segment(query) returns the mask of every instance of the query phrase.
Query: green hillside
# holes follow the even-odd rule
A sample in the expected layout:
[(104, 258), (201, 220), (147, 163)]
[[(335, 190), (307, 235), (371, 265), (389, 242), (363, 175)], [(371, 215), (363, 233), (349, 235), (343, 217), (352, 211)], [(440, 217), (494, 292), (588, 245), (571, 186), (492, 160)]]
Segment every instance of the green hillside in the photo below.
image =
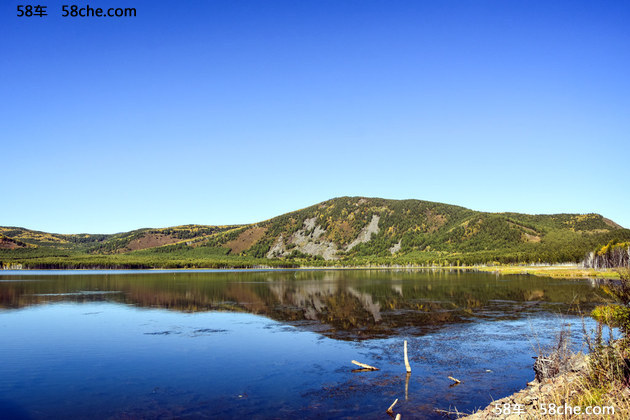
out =
[(143, 229), (111, 235), (64, 235), (7, 227), (0, 228), (0, 260), (4, 265), (17, 264), (33, 268), (100, 267), (249, 267), (259, 265), (286, 266), (309, 265), (419, 264), (424, 265), (449, 265), (481, 263), (550, 262), (580, 262), (588, 252), (613, 240), (630, 240), (630, 231), (597, 214), (575, 214), (531, 215), (515, 213), (486, 213), (446, 204), (415, 200), (392, 200), (358, 197), (340, 197), (254, 224), (235, 226), (213, 226), (191, 225), (154, 229)]

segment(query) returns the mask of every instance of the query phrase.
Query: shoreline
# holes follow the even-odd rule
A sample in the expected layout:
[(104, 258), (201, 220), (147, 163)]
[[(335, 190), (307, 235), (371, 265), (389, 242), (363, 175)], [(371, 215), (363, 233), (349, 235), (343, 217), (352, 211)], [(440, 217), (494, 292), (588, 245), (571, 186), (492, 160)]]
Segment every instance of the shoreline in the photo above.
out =
[(545, 416), (544, 410), (549, 408), (553, 403), (557, 406), (562, 406), (569, 402), (562, 397), (579, 393), (578, 389), (588, 371), (589, 356), (578, 352), (572, 356), (568, 363), (568, 370), (553, 377), (540, 380), (534, 379), (524, 388), (512, 394), (493, 401), (486, 406), (470, 414), (458, 417), (459, 419), (468, 420), (503, 419), (509, 420), (524, 419), (537, 419)]
[(352, 270), (407, 270), (412, 271), (421, 270), (444, 271), (467, 271), (492, 273), (498, 275), (530, 275), (541, 277), (572, 279), (619, 279), (619, 273), (613, 269), (595, 269), (582, 267), (578, 264), (560, 264), (558, 265), (505, 265), (489, 266), (485, 265), (463, 266), (419, 266), (397, 265), (385, 266), (381, 265), (369, 266), (313, 266), (291, 267), (256, 266), (252, 267), (200, 268), (100, 268), (74, 268), (60, 269), (56, 268), (50, 269), (34, 268), (0, 268), (0, 272), (21, 272), (25, 273), (39, 271), (49, 272), (70, 271), (86, 272), (91, 271), (134, 272), (150, 271), (157, 272), (213, 272), (268, 271), (301, 271)]

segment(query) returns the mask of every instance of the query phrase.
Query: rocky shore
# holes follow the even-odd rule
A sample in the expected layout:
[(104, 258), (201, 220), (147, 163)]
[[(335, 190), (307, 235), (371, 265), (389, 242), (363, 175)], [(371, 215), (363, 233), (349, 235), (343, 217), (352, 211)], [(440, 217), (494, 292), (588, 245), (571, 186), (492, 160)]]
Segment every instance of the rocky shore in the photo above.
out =
[(550, 408), (564, 404), (561, 396), (569, 397), (578, 391), (581, 378), (585, 375), (588, 369), (588, 356), (578, 353), (571, 358), (563, 372), (551, 377), (536, 379), (528, 383), (527, 388), (509, 396), (494, 401), (485, 408), (467, 416), (460, 418), (469, 420), (498, 419), (513, 420), (520, 419), (539, 419), (545, 415), (545, 410), (549, 413)]

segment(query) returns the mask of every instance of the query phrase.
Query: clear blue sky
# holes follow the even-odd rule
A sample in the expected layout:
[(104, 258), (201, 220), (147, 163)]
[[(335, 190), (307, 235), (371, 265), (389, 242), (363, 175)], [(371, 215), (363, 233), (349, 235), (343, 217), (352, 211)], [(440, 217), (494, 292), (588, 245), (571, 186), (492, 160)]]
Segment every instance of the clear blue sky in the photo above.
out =
[(628, 188), (630, 140), (630, 1), (397, 1), (343, 0), (257, 1), (219, 0), (193, 1), (93, 0), (91, 7), (136, 7), (137, 18), (61, 18), (61, 0), (48, 0), (48, 18), (16, 18), (16, 6), (24, 1), (4, 0), (0, 7), (0, 142), (2, 159), (0, 224), (64, 233), (109, 233), (139, 228), (189, 224), (227, 224), (259, 221), (341, 195), (359, 195), (398, 199), (411, 198), (456, 204), (482, 211), (513, 211), (529, 213), (598, 212), (630, 228), (630, 195)]

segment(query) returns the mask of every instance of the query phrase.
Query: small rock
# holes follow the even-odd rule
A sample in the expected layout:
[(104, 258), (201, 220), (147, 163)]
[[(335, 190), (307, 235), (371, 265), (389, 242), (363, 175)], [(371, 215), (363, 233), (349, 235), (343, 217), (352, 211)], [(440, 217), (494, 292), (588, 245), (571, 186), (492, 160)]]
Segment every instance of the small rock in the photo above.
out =
[(532, 396), (528, 395), (523, 398), (523, 402), (527, 405), (529, 405), (533, 404), (533, 402), (538, 400), (538, 397), (536, 396)]

